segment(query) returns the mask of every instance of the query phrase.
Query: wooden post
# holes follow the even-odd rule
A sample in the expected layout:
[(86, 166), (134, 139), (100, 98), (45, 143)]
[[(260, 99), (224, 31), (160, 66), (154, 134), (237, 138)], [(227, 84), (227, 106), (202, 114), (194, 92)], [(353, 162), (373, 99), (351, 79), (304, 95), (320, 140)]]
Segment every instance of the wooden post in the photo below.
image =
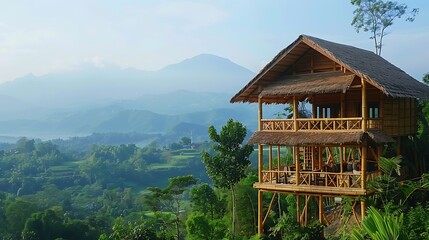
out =
[(362, 189), (366, 189), (366, 180), (367, 156), (367, 144), (366, 139), (361, 146), (362, 147), (361, 166), (361, 177), (362, 177), (361, 181), (361, 185)]
[(384, 98), (383, 93), (380, 93), (380, 98), (379, 105), (380, 103), (379, 110), (379, 116), (380, 126), (380, 130), (383, 130), (384, 122)]
[(298, 131), (298, 125), (297, 121), (298, 115), (298, 102), (296, 96), (293, 96), (293, 113), (294, 127), (294, 131)]
[(322, 224), (323, 224), (323, 198), (321, 194), (319, 196), (318, 202), (319, 202), (318, 206), (319, 204), (319, 223)]
[(272, 165), (273, 159), (272, 152), (273, 148), (272, 150), (272, 145), (269, 145), (269, 168), (270, 172), (272, 169)]
[(365, 82), (364, 78), (361, 78), (362, 94), (362, 130), (365, 131), (367, 130), (367, 121), (366, 123), (367, 117), (367, 107), (366, 90), (366, 80)]
[(258, 235), (264, 234), (263, 233), (263, 214), (263, 192), (260, 190), (258, 190)]
[(344, 170), (343, 169), (344, 153), (343, 146), (340, 146), (340, 164), (339, 162), (340, 166), (340, 173), (343, 173)]
[(361, 220), (363, 220), (365, 216), (366, 210), (366, 202), (363, 200), (361, 200)]
[(258, 100), (258, 131), (262, 131), (262, 119), (263, 115), (262, 104), (261, 97), (259, 97)]
[(259, 183), (262, 183), (262, 176), (263, 160), (263, 145), (259, 144), (258, 147), (258, 175)]
[(296, 177), (296, 185), (299, 185), (300, 173), (300, 166), (299, 151), (299, 147), (295, 146), (294, 147), (294, 153), (295, 163), (296, 175), (295, 173)]
[(281, 148), (279, 144), (277, 147), (277, 161), (278, 159), (277, 163), (277, 167), (280, 171), (281, 163), (280, 161), (281, 157), (281, 153), (280, 155)]
[(345, 118), (346, 115), (345, 112), (346, 105), (345, 100), (345, 93), (341, 93), (341, 104), (340, 109), (341, 107), (340, 116), (341, 118)]
[(299, 193), (296, 193), (296, 205), (297, 203), (296, 208), (297, 222), (299, 225), (300, 226), (301, 226), (300, 215), (300, 198)]

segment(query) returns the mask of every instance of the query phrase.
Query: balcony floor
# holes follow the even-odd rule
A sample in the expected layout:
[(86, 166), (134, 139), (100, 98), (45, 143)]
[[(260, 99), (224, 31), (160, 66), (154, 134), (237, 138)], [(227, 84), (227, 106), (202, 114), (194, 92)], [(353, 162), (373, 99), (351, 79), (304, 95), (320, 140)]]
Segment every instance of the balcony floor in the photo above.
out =
[(298, 185), (294, 184), (274, 183), (266, 182), (268, 183), (256, 183), (252, 186), (257, 189), (272, 192), (292, 193), (313, 194), (317, 195), (319, 194), (335, 196), (361, 196), (366, 195), (370, 193), (367, 189), (358, 188), (336, 187), (312, 185)]

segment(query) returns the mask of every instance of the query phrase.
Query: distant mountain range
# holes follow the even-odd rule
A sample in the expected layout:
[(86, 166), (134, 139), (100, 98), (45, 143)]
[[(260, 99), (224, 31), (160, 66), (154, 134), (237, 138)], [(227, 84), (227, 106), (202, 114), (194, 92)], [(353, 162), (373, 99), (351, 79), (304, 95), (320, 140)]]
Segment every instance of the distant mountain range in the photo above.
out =
[(251, 130), (256, 129), (256, 106), (247, 104), (230, 104), (229, 99), (251, 79), (255, 74), (249, 70), (224, 58), (207, 54), (202, 54), (176, 64), (170, 65), (158, 71), (144, 71), (133, 69), (123, 69), (108, 65), (102, 68), (91, 66), (84, 66), (73, 71), (54, 73), (41, 76), (28, 75), (0, 85), (0, 136), (20, 136), (48, 138), (89, 135), (93, 133), (129, 133), (162, 134), (172, 139), (179, 138), (186, 133), (192, 134), (195, 139), (207, 138), (207, 126), (212, 125), (220, 127), (230, 118), (241, 121)]

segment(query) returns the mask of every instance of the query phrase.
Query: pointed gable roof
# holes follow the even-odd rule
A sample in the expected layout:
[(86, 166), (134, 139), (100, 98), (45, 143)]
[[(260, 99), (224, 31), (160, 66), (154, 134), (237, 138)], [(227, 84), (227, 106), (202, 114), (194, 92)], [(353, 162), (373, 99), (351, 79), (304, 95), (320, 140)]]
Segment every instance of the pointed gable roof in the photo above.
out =
[(397, 97), (404, 97), (429, 99), (429, 87), (415, 79), (383, 58), (370, 51), (347, 45), (339, 44), (314, 37), (305, 35), (301, 35), (291, 44), (276, 55), (273, 60), (266, 65), (253, 79), (232, 98), (230, 102), (257, 102), (259, 94), (269, 84), (276, 80), (300, 58), (304, 54), (310, 49), (313, 49), (335, 62), (359, 77), (363, 78), (388, 96)]

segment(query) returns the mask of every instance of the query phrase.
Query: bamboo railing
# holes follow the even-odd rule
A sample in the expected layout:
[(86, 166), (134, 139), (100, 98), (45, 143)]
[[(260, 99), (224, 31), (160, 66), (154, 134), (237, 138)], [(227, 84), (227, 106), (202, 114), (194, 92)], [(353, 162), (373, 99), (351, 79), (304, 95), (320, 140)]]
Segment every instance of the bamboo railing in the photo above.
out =
[(354, 131), (362, 129), (363, 121), (366, 121), (366, 125), (368, 129), (382, 129), (382, 120), (378, 118), (367, 119), (363, 120), (363, 118), (360, 117), (356, 118), (306, 118), (296, 119), (296, 126), (293, 119), (261, 119), (262, 131)]
[[(296, 171), (282, 170), (272, 169), (274, 170), (262, 170), (262, 183), (270, 183), (290, 185), (309, 186), (323, 186), (327, 187), (348, 188), (362, 188), (361, 184), (362, 180), (362, 172), (344, 172), (340, 173), (336, 172), (305, 171), (300, 171), (298, 175), (300, 179), (297, 179)], [(373, 172), (367, 172), (366, 181), (373, 180), (377, 177), (381, 175), (381, 171), (375, 171)]]

